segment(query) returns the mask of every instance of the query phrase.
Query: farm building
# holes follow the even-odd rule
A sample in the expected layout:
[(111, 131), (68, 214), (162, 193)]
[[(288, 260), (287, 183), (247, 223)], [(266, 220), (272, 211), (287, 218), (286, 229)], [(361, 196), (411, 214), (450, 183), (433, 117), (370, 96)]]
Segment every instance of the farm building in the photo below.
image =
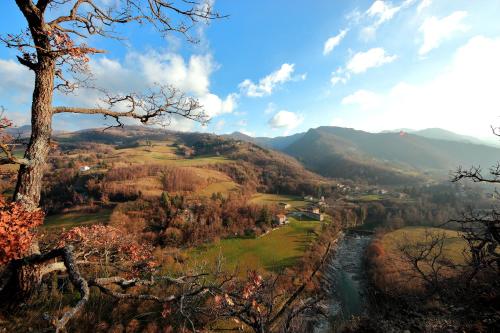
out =
[(288, 221), (286, 215), (282, 214), (278, 214), (274, 216), (273, 221), (273, 225), (282, 225), (287, 223)]
[(309, 212), (311, 211), (306, 211), (302, 213), (311, 219), (319, 221), (323, 221), (324, 220), (324, 216), (323, 214), (318, 212), (319, 213)]
[(307, 207), (307, 212), (313, 213), (316, 214), (320, 214), (320, 208), (315, 206), (311, 206)]
[(277, 205), (281, 208), (286, 210), (291, 208), (291, 205), (287, 203), (283, 202), (281, 202)]
[(302, 210), (302, 215), (311, 219), (319, 221), (323, 221), (324, 219), (324, 215), (320, 212), (320, 208), (316, 206), (308, 206), (303, 212)]

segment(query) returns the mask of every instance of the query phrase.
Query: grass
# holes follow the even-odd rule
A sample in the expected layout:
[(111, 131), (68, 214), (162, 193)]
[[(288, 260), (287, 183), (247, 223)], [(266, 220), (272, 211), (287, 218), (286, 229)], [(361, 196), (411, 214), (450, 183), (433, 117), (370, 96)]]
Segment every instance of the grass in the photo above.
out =
[(437, 228), (415, 227), (404, 227), (406, 228), (399, 229), (386, 234), (382, 239), (383, 247), (389, 252), (396, 253), (398, 244), (407, 240), (411, 242), (424, 241), (425, 239), (425, 230), (429, 230), (434, 233), (439, 233), (443, 232), (446, 236), (443, 252), (444, 256), (449, 259), (458, 264), (464, 263), (463, 251), (466, 245), (464, 240), (461, 237), (459, 232), (447, 229)]
[(211, 264), (215, 262), (221, 253), (223, 257), (224, 263), (226, 269), (238, 269), (240, 274), (244, 275), (249, 270), (263, 270), (277, 272), (284, 268), (294, 265), (303, 255), (310, 243), (316, 236), (321, 227), (321, 223), (314, 221), (306, 221), (300, 222), (290, 217), (290, 223), (287, 225), (274, 230), (265, 235), (255, 238), (248, 238), (242, 237), (225, 239), (213, 244), (201, 246), (189, 251), (189, 260), (190, 264), (204, 263)]
[(294, 208), (299, 208), (307, 206), (308, 203), (300, 197), (296, 196), (283, 195), (269, 194), (259, 193), (254, 195), (250, 201), (250, 203), (259, 204), (263, 205), (266, 204), (277, 204), (283, 202), (289, 204)]
[(380, 195), (372, 194), (370, 195), (364, 195), (359, 197), (358, 200), (366, 202), (378, 201), (381, 200), (381, 196)]
[(129, 163), (140, 164), (149, 164), (149, 163), (170, 165), (177, 166), (199, 166), (211, 164), (225, 163), (225, 162), (229, 161), (227, 158), (219, 156), (201, 156), (190, 158), (186, 158), (176, 154), (176, 149), (171, 142), (156, 142), (151, 146), (143, 146), (128, 148), (117, 149), (116, 152), (110, 159), (115, 160), (125, 160)]
[[(238, 185), (231, 180), (228, 176), (223, 173), (203, 167), (203, 166), (228, 162), (227, 158), (219, 156), (202, 156), (189, 158), (176, 154), (176, 149), (173, 143), (168, 141), (155, 141), (152, 146), (141, 146), (129, 148), (120, 148), (109, 154), (103, 159), (107, 162), (113, 162), (116, 167), (133, 165), (150, 164), (189, 168), (202, 178), (208, 180), (208, 186), (196, 192), (196, 195), (205, 196), (209, 196), (213, 193), (220, 192), (227, 195), (231, 191), (239, 189)], [(156, 176), (120, 182), (126, 185), (134, 185), (141, 189), (142, 193), (146, 196), (157, 196), (161, 195), (163, 188), (160, 179), (160, 175)]]
[(196, 194), (202, 196), (210, 196), (214, 193), (220, 193), (226, 196), (229, 192), (237, 190), (239, 187), (235, 182), (231, 181), (222, 181), (220, 182), (212, 183), (202, 190), (197, 192)]
[(74, 227), (99, 223), (107, 223), (109, 220), (113, 209), (100, 209), (99, 211), (94, 213), (82, 212), (70, 212), (66, 213), (47, 216), (44, 223), (43, 227), (48, 229), (57, 228), (70, 228)]

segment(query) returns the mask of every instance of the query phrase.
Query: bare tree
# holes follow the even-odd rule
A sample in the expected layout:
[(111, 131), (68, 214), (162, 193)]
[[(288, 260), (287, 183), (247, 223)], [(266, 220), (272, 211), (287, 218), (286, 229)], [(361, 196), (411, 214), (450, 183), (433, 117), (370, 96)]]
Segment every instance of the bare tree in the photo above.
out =
[(402, 260), (408, 264), (412, 268), (411, 272), (417, 276), (413, 275), (411, 277), (417, 277), (423, 282), (425, 287), (430, 294), (436, 293), (442, 285), (445, 269), (452, 267), (452, 262), (445, 257), (443, 252), (446, 236), (443, 232), (434, 232), (426, 229), (424, 239), (415, 241), (408, 239), (406, 234), (403, 240), (396, 245), (401, 255)]
[[(500, 246), (500, 213), (497, 209), (493, 208), (489, 210), (475, 210), (470, 208), (462, 214), (461, 219), (454, 219), (449, 222), (458, 223), (462, 232), (462, 236), (466, 242), (468, 247), (466, 255), (467, 263), (470, 269), (466, 281), (466, 286), (470, 287), (472, 280), (482, 271), (492, 270), (500, 275), (500, 255), (498, 250)], [(469, 180), (476, 183), (500, 184), (500, 163), (489, 169), (489, 175), (485, 177), (480, 167), (473, 167), (469, 169), (458, 168), (452, 181), (456, 182), (464, 180)], [(495, 197), (498, 198), (499, 193), (495, 189)]]
[[(49, 152), (52, 120), (53, 114), (62, 113), (99, 114), (116, 119), (121, 126), (119, 118), (133, 118), (145, 123), (174, 115), (205, 122), (206, 116), (201, 112), (201, 105), (195, 100), (184, 95), (172, 87), (162, 87), (145, 94), (132, 93), (126, 96), (108, 96), (107, 100), (108, 108), (77, 108), (51, 105), (55, 88), (64, 92), (71, 92), (82, 84), (90, 74), (88, 65), (89, 57), (106, 51), (91, 47), (82, 42), (95, 35), (105, 38), (119, 38), (115, 30), (117, 26), (135, 23), (152, 26), (164, 35), (170, 32), (177, 32), (183, 35), (190, 41), (194, 41), (190, 34), (193, 25), (222, 17), (214, 11), (209, 2), (187, 1), (139, 0), (122, 1), (111, 4), (94, 0), (37, 0), (16, 0), (16, 4), (26, 20), (27, 29), (18, 34), (1, 35), (0, 41), (9, 48), (19, 49), (18, 61), (35, 73), (35, 78), (31, 111), (32, 134), (24, 158), (20, 160), (10, 160), (21, 165), (14, 197), (16, 201), (22, 202), (27, 209), (34, 210), (39, 204), (44, 166)], [(128, 110), (122, 111), (115, 110), (117, 105)]]
[[(154, 27), (162, 35), (174, 32), (181, 34), (190, 42), (197, 42), (190, 34), (193, 27), (223, 17), (214, 11), (209, 1), (196, 1), (130, 0), (115, 2), (107, 2), (95, 0), (16, 0), (16, 4), (26, 21), (26, 29), (16, 34), (0, 35), (0, 40), (6, 47), (18, 50), (17, 61), (35, 73), (31, 110), (31, 136), (23, 158), (16, 158), (5, 145), (0, 146), (6, 157), (2, 162), (20, 164), (14, 196), (14, 200), (30, 212), (38, 209), (42, 185), (42, 180), (50, 148), (53, 115), (60, 113), (91, 114), (102, 115), (116, 120), (118, 126), (122, 126), (121, 118), (131, 118), (146, 124), (156, 121), (167, 122), (171, 116), (178, 116), (202, 122), (208, 121), (199, 102), (172, 87), (157, 87), (145, 93), (133, 92), (123, 96), (114, 96), (107, 94), (105, 99), (106, 107), (88, 108), (53, 106), (53, 96), (55, 90), (69, 93), (88, 82), (91, 73), (88, 64), (90, 56), (106, 52), (89, 46), (84, 42), (94, 35), (104, 38), (120, 38), (116, 32), (119, 25), (136, 24)], [(28, 261), (18, 267), (19, 271), (8, 276), (17, 276), (19, 288), (26, 291), (31, 290), (35, 282), (40, 280), (39, 276), (41, 272), (39, 265), (30, 265)], [(29, 254), (39, 254), (38, 243), (35, 239)]]
[[(466, 255), (467, 262), (470, 270), (466, 280), (466, 286), (470, 287), (472, 280), (482, 271), (491, 270), (500, 276), (500, 255), (498, 250), (500, 245), (500, 213), (497, 209), (493, 208), (489, 210), (475, 210), (471, 208), (464, 212), (461, 219), (456, 219), (449, 221), (459, 224), (465, 240), (468, 246), (468, 252)], [(494, 186), (500, 183), (500, 161), (496, 165), (492, 166), (485, 175), (480, 166), (473, 166), (467, 170), (459, 166), (452, 179), (452, 182), (458, 182), (466, 180), (476, 183), (488, 184)], [(493, 135), (500, 136), (500, 127), (491, 127)], [(494, 198), (498, 199), (500, 194), (495, 187), (494, 194)]]

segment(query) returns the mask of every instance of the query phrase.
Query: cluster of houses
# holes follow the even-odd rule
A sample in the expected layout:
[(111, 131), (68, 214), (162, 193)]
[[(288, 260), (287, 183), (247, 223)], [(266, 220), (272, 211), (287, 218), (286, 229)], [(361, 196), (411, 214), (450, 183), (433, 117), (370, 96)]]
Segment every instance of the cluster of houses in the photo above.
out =
[(340, 193), (343, 194), (343, 197), (338, 199), (338, 201), (344, 200), (356, 201), (360, 197), (368, 195), (377, 195), (381, 196), (385, 198), (389, 198), (403, 199), (407, 198), (407, 194), (400, 192), (390, 190), (383, 188), (372, 186), (352, 186), (345, 184), (339, 183), (335, 186), (339, 194)]
[[(325, 207), (326, 203), (324, 197), (322, 197), (318, 200), (311, 196), (305, 196), (303, 199), (309, 203), (307, 207), (294, 212), (288, 213), (288, 214), (299, 218), (300, 219), (304, 218), (309, 220), (324, 221), (324, 215), (321, 211), (321, 207)], [(288, 203), (284, 202), (280, 202), (278, 205), (283, 213), (276, 214), (273, 218), (273, 225), (276, 226), (284, 225), (289, 222), (287, 216), (287, 212), (293, 207)]]

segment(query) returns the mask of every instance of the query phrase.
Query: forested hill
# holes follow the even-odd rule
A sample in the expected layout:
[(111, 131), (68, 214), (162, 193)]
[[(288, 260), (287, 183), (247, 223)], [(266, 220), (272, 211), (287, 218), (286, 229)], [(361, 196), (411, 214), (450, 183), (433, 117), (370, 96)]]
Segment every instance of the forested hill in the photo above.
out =
[(206, 164), (202, 161), (210, 162), (205, 167), (214, 168), (229, 176), (237, 183), (242, 186), (249, 186), (252, 191), (293, 194), (316, 193), (318, 186), (332, 184), (333, 180), (327, 179), (306, 169), (302, 164), (293, 157), (282, 152), (266, 148), (252, 143), (216, 135), (203, 133), (187, 133), (168, 131), (162, 129), (139, 126), (129, 126), (123, 129), (114, 128), (104, 131), (100, 129), (92, 129), (58, 135), (55, 139), (63, 151), (95, 150), (105, 148), (110, 148), (113, 156), (113, 163), (126, 163), (130, 161), (131, 156), (144, 164), (170, 164), (195, 165)]
[[(298, 159), (309, 169), (325, 176), (367, 181), (373, 183), (397, 183), (414, 181), (421, 175), (430, 175), (440, 177), (446, 177), (450, 171), (455, 169), (459, 166), (468, 167), (473, 165), (487, 168), (496, 163), (500, 153), (500, 149), (484, 145), (458, 141), (428, 138), (421, 135), (408, 133), (371, 133), (347, 128), (323, 126), (288, 138), (291, 143), (284, 147), (277, 148)], [(274, 139), (252, 138), (256, 143), (271, 147)], [(279, 138), (276, 142), (285, 142), (284, 138)]]
[[(258, 175), (265, 175), (267, 169), (272, 177), (268, 179), (258, 179), (259, 184), (267, 183), (266, 187), (271, 186), (271, 178), (275, 181), (279, 179), (305, 179), (306, 183), (317, 182), (319, 175), (334, 178), (341, 178), (376, 184), (397, 184), (418, 182), (427, 177), (448, 177), (450, 171), (460, 166), (469, 167), (473, 165), (487, 168), (495, 164), (500, 154), (500, 149), (489, 146), (464, 142), (426, 138), (422, 136), (408, 133), (372, 133), (341, 127), (321, 127), (290, 136), (271, 138), (253, 138), (240, 133), (224, 136), (196, 133), (181, 133), (140, 126), (131, 126), (124, 129), (93, 129), (70, 133), (56, 134), (56, 139), (63, 147), (74, 148), (87, 142), (94, 142), (125, 147), (137, 144), (137, 140), (168, 140), (176, 143), (181, 147), (193, 148), (192, 152), (197, 155), (204, 154), (218, 154), (254, 170), (259, 169)], [(298, 183), (291, 187), (297, 189)]]

